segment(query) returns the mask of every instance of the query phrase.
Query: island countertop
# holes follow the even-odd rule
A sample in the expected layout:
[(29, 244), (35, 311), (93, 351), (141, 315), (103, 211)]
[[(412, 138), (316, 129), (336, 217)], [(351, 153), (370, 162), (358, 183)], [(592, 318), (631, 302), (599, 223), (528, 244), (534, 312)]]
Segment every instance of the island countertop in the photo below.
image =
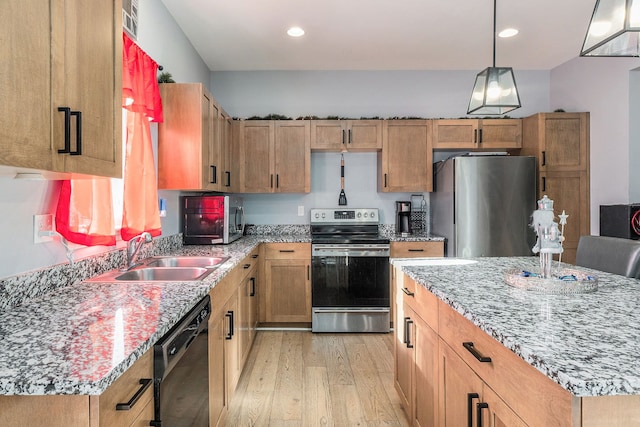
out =
[[(474, 258), (475, 263), (463, 265), (429, 266), (401, 265), (406, 274), (503, 345), (575, 396), (640, 395), (640, 290), (640, 281), (613, 274), (576, 267), (598, 278), (598, 290), (590, 293), (554, 295), (514, 288), (506, 283), (505, 275), (508, 270), (516, 269), (532, 271), (539, 265), (538, 257), (511, 257), (507, 258)], [(565, 265), (569, 269), (575, 266)]]

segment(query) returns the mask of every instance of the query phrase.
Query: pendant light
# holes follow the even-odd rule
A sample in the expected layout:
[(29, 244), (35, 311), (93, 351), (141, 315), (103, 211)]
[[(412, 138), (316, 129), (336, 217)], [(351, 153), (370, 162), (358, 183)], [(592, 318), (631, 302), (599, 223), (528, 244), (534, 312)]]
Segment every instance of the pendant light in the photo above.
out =
[(579, 56), (611, 56), (634, 57), (640, 56), (640, 0), (597, 0), (582, 48)]
[(496, 0), (494, 0), (493, 29), (493, 66), (487, 68), (479, 73), (476, 78), (468, 109), (467, 114), (486, 115), (501, 115), (518, 108), (521, 106), (513, 71), (511, 67), (496, 67)]

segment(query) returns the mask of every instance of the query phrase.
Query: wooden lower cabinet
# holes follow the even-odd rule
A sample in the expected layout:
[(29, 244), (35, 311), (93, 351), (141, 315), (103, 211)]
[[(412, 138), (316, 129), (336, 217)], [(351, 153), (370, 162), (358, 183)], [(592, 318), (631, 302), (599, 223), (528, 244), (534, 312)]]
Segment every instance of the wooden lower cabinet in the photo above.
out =
[[(150, 349), (138, 360), (103, 393), (97, 396), (77, 395), (43, 396), (0, 396), (0, 426), (25, 427), (40, 425), (50, 427), (92, 427), (131, 426), (148, 425), (154, 419), (153, 404), (153, 349)], [(142, 389), (141, 383), (142, 379), (151, 381), (135, 404), (128, 410), (117, 410), (116, 405), (121, 402), (128, 402), (135, 393)]]
[(504, 402), (496, 393), (492, 391), (460, 357), (445, 343), (441, 341), (439, 353), (440, 395), (440, 426), (467, 426), (500, 427), (522, 427), (527, 426)]
[(301, 322), (306, 323), (311, 322), (311, 250), (309, 243), (268, 243), (265, 249), (264, 280), (264, 316), (263, 321), (269, 323), (297, 323)]

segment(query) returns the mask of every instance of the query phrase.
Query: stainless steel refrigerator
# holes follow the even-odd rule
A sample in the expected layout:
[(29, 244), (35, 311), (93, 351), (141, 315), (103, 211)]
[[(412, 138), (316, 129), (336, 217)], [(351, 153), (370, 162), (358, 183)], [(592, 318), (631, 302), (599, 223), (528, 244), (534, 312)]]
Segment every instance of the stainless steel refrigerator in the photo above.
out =
[(522, 256), (533, 255), (531, 249), (535, 242), (535, 234), (530, 226), (531, 216), (536, 207), (536, 187), (535, 158), (529, 156), (484, 155), (465, 155), (434, 163), (434, 192), (430, 195), (432, 222), (432, 233), (446, 237), (446, 256), (469, 257), (496, 256)]

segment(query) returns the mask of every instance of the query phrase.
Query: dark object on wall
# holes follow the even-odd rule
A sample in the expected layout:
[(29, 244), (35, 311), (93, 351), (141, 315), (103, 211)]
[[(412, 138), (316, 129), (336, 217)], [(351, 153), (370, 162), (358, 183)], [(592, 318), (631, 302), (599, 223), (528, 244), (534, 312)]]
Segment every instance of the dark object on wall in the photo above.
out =
[(640, 240), (640, 204), (621, 204), (617, 205), (600, 205), (600, 236), (617, 237), (636, 240)]
[(172, 77), (171, 73), (166, 72), (162, 72), (158, 77), (158, 83), (175, 83), (175, 82)]
[(342, 153), (341, 156), (341, 191), (339, 195), (339, 200), (338, 204), (341, 206), (346, 206), (347, 204), (347, 200), (346, 195), (344, 191), (344, 157)]

